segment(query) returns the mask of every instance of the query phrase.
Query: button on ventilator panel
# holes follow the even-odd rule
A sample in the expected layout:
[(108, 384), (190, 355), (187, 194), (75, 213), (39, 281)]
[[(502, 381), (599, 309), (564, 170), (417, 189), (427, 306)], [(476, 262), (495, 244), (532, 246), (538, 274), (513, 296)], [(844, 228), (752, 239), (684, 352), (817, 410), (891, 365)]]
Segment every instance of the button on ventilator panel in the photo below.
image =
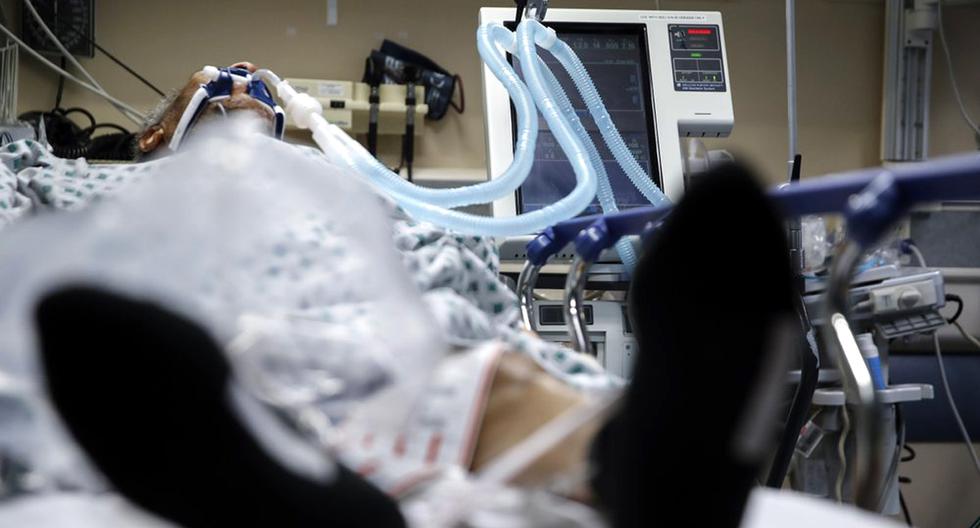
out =
[(727, 85), (725, 81), (724, 64), (718, 25), (689, 25), (669, 24), (668, 29), (670, 41), (670, 52), (675, 91), (694, 92), (727, 92)]

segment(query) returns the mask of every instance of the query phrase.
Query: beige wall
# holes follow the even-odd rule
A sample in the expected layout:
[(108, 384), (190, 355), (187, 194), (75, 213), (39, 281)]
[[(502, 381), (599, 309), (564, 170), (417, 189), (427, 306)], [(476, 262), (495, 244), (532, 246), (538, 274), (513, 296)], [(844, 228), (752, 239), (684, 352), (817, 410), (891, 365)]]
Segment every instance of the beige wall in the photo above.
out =
[[(918, 528), (932, 528), (969, 527), (980, 518), (980, 480), (964, 443), (914, 444), (917, 455), (915, 460), (901, 464), (899, 474), (910, 478), (912, 483), (901, 486), (913, 521)], [(974, 448), (980, 452), (980, 443), (974, 442)], [(966, 402), (958, 402), (961, 406), (970, 404)]]
[[(97, 0), (97, 39), (160, 86), (177, 86), (201, 64), (226, 64), (243, 58), (271, 67), (285, 76), (359, 79), (365, 55), (386, 36), (428, 54), (465, 79), (470, 104), (465, 115), (450, 114), (444, 121), (429, 124), (419, 147), (419, 166), (483, 168), (485, 155), (480, 100), (480, 70), (474, 43), (477, 9), (482, 5), (510, 5), (509, 0), (437, 0), (431, 1), (339, 0), (339, 25), (327, 27), (325, 0), (296, 0), (288, 2), (229, 0), (207, 2), (180, 0), (161, 2)], [(882, 9), (880, 2), (853, 0), (800, 0), (799, 13), (800, 146), (806, 157), (806, 172), (810, 175), (875, 164), (878, 158), (881, 83)], [(736, 128), (730, 139), (712, 142), (756, 164), (773, 182), (783, 177), (786, 158), (783, 8), (779, 0), (662, 0), (663, 8), (721, 10), (725, 16), (736, 117)], [(139, 107), (150, 108), (156, 96), (101, 56), (83, 62), (113, 93)], [(55, 76), (30, 60), (25, 60), (20, 82), (21, 110), (47, 108), (55, 96)], [(970, 145), (952, 121), (944, 80), (937, 77), (935, 125), (940, 126), (936, 136), (960, 151)], [(93, 108), (100, 119), (121, 121), (121, 117), (91, 94), (69, 85), (65, 103)], [(654, 8), (654, 0), (562, 0), (562, 7)], [(951, 29), (960, 50), (969, 50), (968, 25), (964, 13), (978, 20), (976, 8), (960, 8)], [(960, 53), (963, 82), (980, 87), (980, 70), (966, 71), (970, 58)], [(395, 138), (382, 151), (392, 156), (399, 152)]]
[[(980, 3), (975, 2), (971, 5), (953, 5), (944, 9), (944, 20), (957, 81), (967, 110), (975, 122), (980, 118), (980, 30)], [(962, 119), (951, 88), (944, 53), (937, 47), (934, 57), (930, 128), (930, 154), (933, 156), (978, 149), (978, 141)]]

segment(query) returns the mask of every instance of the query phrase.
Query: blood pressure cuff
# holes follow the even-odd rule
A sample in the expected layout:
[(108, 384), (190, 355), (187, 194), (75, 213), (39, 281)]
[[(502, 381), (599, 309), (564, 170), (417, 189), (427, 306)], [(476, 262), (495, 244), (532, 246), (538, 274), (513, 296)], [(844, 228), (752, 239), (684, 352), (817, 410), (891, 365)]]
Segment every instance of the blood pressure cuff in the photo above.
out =
[[(425, 101), (428, 106), (427, 118), (435, 120), (441, 119), (451, 106), (462, 114), (465, 104), (461, 80), (458, 75), (453, 75), (430, 59), (414, 50), (407, 48), (389, 40), (384, 40), (380, 49), (372, 51), (370, 59), (380, 76), (380, 82), (391, 84), (407, 84), (412, 73), (418, 74), (414, 81), (425, 86)], [(453, 103), (453, 96), (458, 83), (460, 91), (460, 104)], [(364, 82), (372, 82), (367, 77)]]

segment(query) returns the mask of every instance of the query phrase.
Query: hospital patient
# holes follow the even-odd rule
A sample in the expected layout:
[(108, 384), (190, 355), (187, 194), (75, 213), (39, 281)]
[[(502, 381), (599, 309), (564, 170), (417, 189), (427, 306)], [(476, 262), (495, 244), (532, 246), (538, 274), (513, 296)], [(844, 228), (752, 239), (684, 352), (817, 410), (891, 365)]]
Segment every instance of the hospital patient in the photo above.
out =
[[(486, 409), (473, 455), (473, 469), (478, 469), (535, 430), (545, 421), (582, 402), (581, 392), (556, 379), (523, 353), (505, 352), (495, 361), (496, 367), (491, 388), (479, 397), (485, 401)], [(207, 79), (201, 71), (191, 76), (186, 85), (162, 101), (152, 113), (138, 139), (138, 149), (145, 157), (157, 157), (170, 153), (169, 144), (194, 93)], [(595, 427), (586, 428), (566, 441), (561, 450), (554, 451), (519, 476), (519, 482), (540, 483), (560, 470), (574, 467), (584, 461), (587, 446)], [(244, 91), (244, 87), (236, 85), (230, 98), (208, 105), (201, 114), (200, 121), (206, 121), (240, 111), (254, 114), (271, 125), (272, 115), (267, 107), (257, 102)], [(249, 62), (240, 62), (231, 66), (255, 72), (257, 67)]]
[[(739, 170), (707, 177), (702, 193), (695, 190), (678, 208), (638, 268), (630, 302), (640, 347), (634, 380), (618, 409), (604, 423), (584, 428), (580, 436), (560, 445), (562, 452), (536, 475), (539, 484), (591, 460), (593, 502), (615, 526), (648, 526), (655, 520), (681, 524), (695, 512), (700, 525), (737, 527), (769, 442), (765, 402), (777, 401), (782, 369), (774, 355), (795, 339), (784, 327), (791, 313), (791, 284), (782, 233), (761, 192)], [(342, 466), (332, 475), (309, 465), (299, 472), (266, 452), (268, 444), (255, 436), (249, 413), (227, 395), (236, 382), (222, 348), (200, 325), (157, 304), (85, 286), (73, 286), (47, 294), (37, 311), (43, 361), (53, 401), (76, 440), (118, 491), (148, 510), (185, 526), (243, 525), (282, 526), (400, 526), (400, 516), (394, 504)], [(519, 354), (500, 357), (482, 421), (475, 462), (477, 466), (525, 438), (547, 420), (575, 404), (579, 397)], [(732, 265), (744, 282), (726, 285), (744, 300), (739, 310), (729, 311), (711, 291), (728, 279), (707, 272), (712, 262), (703, 245), (689, 242), (709, 236), (715, 228), (701, 215), (703, 205), (734, 213), (733, 203), (752, 206), (742, 220), (756, 232), (748, 249), (761, 256), (756, 262)], [(732, 240), (725, 249), (735, 250), (744, 243)], [(591, 456), (582, 453), (591, 441)], [(355, 468), (370, 477), (367, 467)]]
[[(532, 486), (549, 485), (569, 475), (587, 477), (564, 492), (595, 505), (614, 526), (647, 526), (654, 522), (737, 527), (771, 439), (772, 409), (763, 403), (780, 400), (781, 363), (776, 355), (796, 339), (791, 324), (792, 281), (781, 223), (752, 177), (740, 168), (728, 167), (702, 178), (667, 220), (637, 269), (628, 302), (640, 349), (633, 380), (612, 412), (585, 425), (518, 473), (511, 483)], [(43, 361), (54, 403), (77, 442), (118, 490), (145, 509), (186, 526), (247, 525), (399, 526), (403, 520), (391, 501), (356, 475), (361, 474), (392, 495), (402, 498), (407, 492), (371, 478), (372, 465), (355, 466), (356, 455), (338, 458), (350, 467), (326, 479), (321, 471), (291, 472), (243, 422), (241, 404), (227, 397), (235, 377), (221, 347), (200, 324), (155, 303), (78, 284), (47, 294), (36, 311)], [(469, 403), (477, 419), (466, 427), (476, 441), (464, 461), (477, 474), (552, 419), (592, 401), (581, 379), (602, 380), (603, 394), (616, 393), (607, 375), (589, 371), (594, 362), (526, 335), (491, 315), (507, 318), (513, 306), (497, 308), (496, 301), (477, 305), (497, 325), (487, 332), (453, 327), (453, 319), (466, 309), (432, 307), (436, 317), (450, 342), (466, 333), (479, 339), (497, 337), (480, 367), (489, 375)], [(395, 237), (398, 249), (411, 248), (403, 260), (426, 299), (469, 291), (471, 282), (420, 271), (434, 265), (418, 256), (433, 248), (420, 241), (432, 240), (483, 250), (482, 241), (450, 242), (408, 222)], [(139, 138), (139, 149), (148, 156), (165, 155), (181, 116), (203, 78), (197, 73), (180, 92), (162, 104)], [(241, 92), (203, 111), (204, 120), (242, 110), (272, 119), (266, 107)], [(713, 219), (737, 216), (752, 238), (716, 237)], [(751, 262), (739, 260), (722, 276), (713, 268), (716, 254), (757, 254)], [(742, 304), (733, 311), (715, 294), (722, 289)], [(457, 358), (475, 354), (470, 347), (461, 347)], [(92, 355), (73, 354), (79, 349), (100, 351)], [(697, 241), (718, 240), (711, 248)]]
[[(162, 100), (150, 114), (142, 131), (138, 134), (137, 143), (138, 151), (144, 156), (158, 155), (169, 150), (169, 145), (184, 113), (198, 88), (209, 81), (202, 70), (193, 74), (185, 85)], [(207, 105), (199, 117), (198, 121), (206, 121), (214, 117), (241, 110), (248, 111), (271, 123), (274, 117), (267, 106), (262, 104), (246, 93), (246, 86), (237, 83), (232, 86), (230, 97), (218, 102)], [(238, 62), (229, 67), (234, 68), (242, 68), (254, 73), (257, 69), (251, 62)]]
[[(507, 353), (502, 355), (492, 388), (484, 397), (488, 398), (488, 408), (474, 454), (474, 468), (478, 469), (487, 461), (495, 457), (538, 427), (542, 422), (583, 400), (579, 392), (549, 375), (542, 368), (521, 353)], [(138, 139), (138, 149), (145, 157), (156, 157), (170, 153), (169, 144), (194, 93), (207, 79), (202, 72), (194, 73), (183, 87), (162, 101), (152, 113)], [(230, 98), (208, 105), (201, 114), (200, 121), (206, 121), (240, 111), (248, 112), (271, 124), (273, 116), (267, 107), (246, 94), (243, 86), (236, 85)], [(565, 444), (563, 449), (542, 461), (521, 477), (528, 483), (555, 472), (556, 467), (566, 467), (584, 458), (585, 447), (590, 433), (587, 429)], [(256, 66), (249, 62), (240, 62), (230, 66), (256, 72)], [(541, 406), (527, 405), (527, 401), (538, 402)]]

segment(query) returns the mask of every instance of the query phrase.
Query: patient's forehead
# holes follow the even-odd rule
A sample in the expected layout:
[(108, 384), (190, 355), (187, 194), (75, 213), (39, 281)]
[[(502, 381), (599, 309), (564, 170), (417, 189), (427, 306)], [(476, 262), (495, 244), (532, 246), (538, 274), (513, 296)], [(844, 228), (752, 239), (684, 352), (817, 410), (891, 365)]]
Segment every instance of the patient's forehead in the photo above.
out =
[(197, 71), (192, 75), (184, 86), (181, 92), (190, 94), (197, 90), (198, 87), (202, 84), (207, 84), (210, 80), (206, 74), (202, 71)]
[[(202, 69), (192, 74), (188, 81), (180, 92), (190, 95), (202, 84), (207, 84), (211, 80)], [(228, 67), (233, 68), (241, 68), (253, 73), (257, 70), (253, 63), (245, 61), (232, 64)]]
[[(179, 95), (174, 102), (168, 116), (170, 121), (179, 120), (179, 116), (191, 101), (195, 93), (201, 85), (209, 83), (211, 80), (204, 71), (198, 71), (191, 75), (188, 81), (180, 91)], [(244, 85), (234, 84), (232, 90), (232, 100), (226, 100), (224, 105), (227, 110), (253, 109), (268, 117), (269, 110), (246, 94)], [(248, 64), (250, 72), (255, 70), (251, 63), (239, 63), (233, 66), (234, 68), (241, 64)], [(212, 103), (205, 112), (216, 106)], [(176, 122), (167, 124), (174, 126)]]

